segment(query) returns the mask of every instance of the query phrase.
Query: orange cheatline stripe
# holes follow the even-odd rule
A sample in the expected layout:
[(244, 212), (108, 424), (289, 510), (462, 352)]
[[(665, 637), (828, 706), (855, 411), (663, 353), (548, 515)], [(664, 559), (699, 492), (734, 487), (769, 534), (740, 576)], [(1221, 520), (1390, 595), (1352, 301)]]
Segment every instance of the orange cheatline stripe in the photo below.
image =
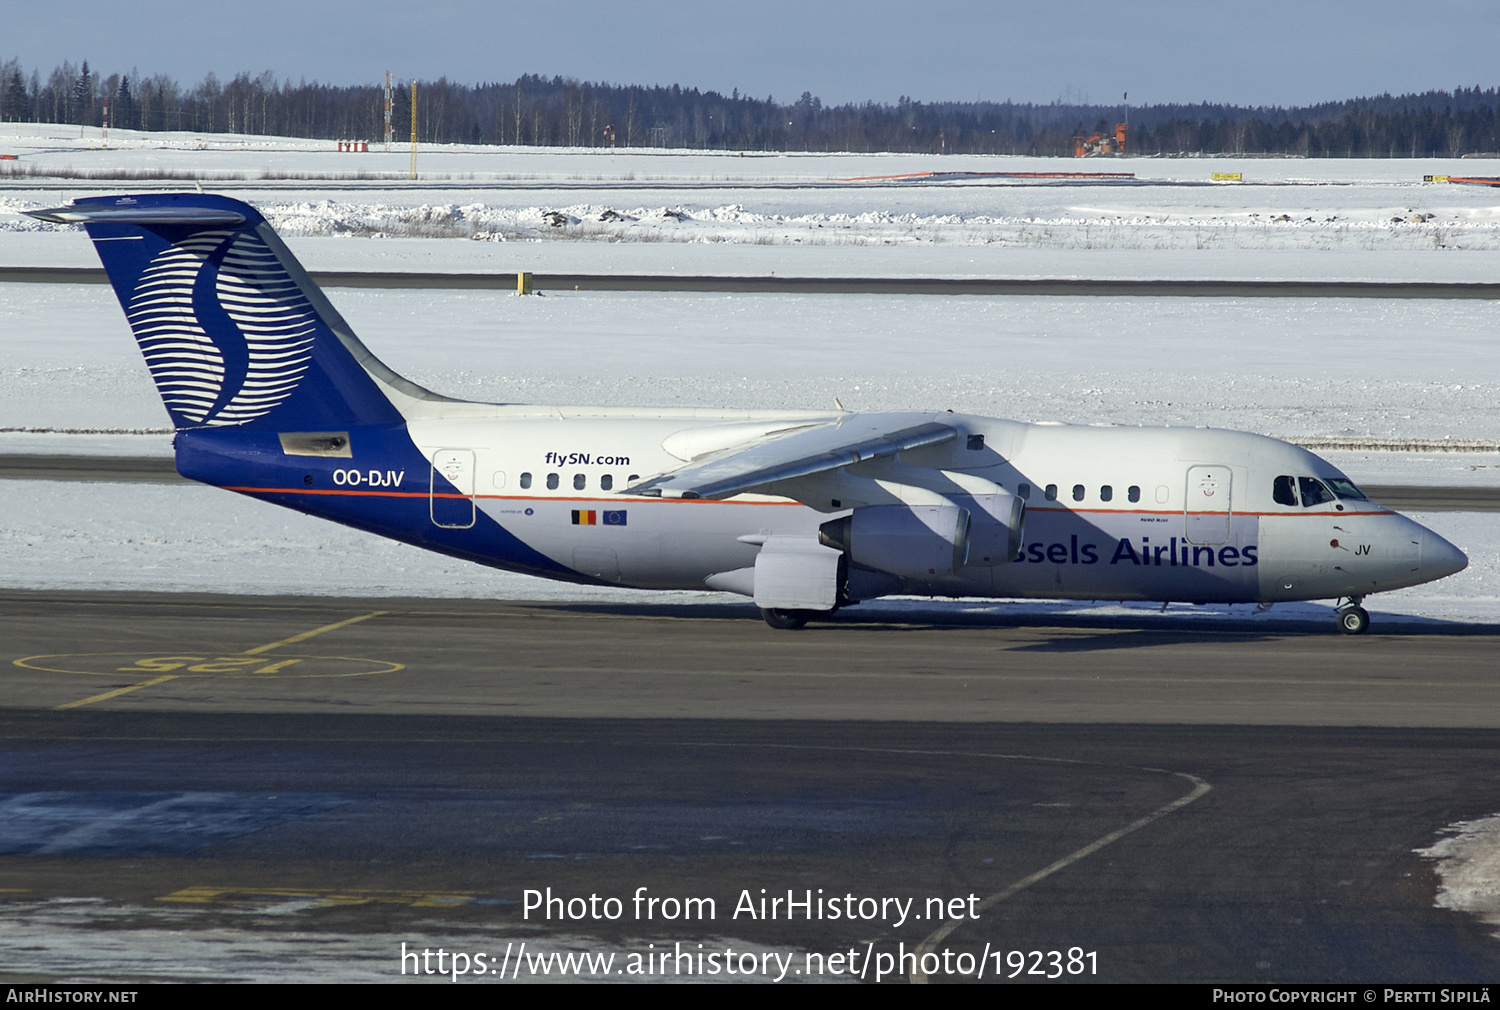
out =
[[(648, 504), (734, 504), (738, 506), (799, 506), (802, 501), (738, 501), (721, 498), (657, 498), (646, 495), (627, 495), (617, 498), (549, 497), (541, 495), (487, 494), (431, 494), (425, 491), (343, 491), (339, 489), (299, 488), (246, 488), (230, 485), (218, 485), (225, 491), (238, 491), (244, 494), (283, 494), (350, 495), (354, 497), (377, 498), (475, 498), (482, 501), (596, 501), (624, 506), (644, 506)], [(1067, 506), (1036, 506), (1028, 503), (1028, 512), (1085, 512), (1103, 515), (1138, 515), (1161, 516), (1198, 515), (1208, 516), (1223, 515), (1219, 512), (1186, 512), (1181, 509), (1071, 509)], [(1394, 509), (1359, 510), (1355, 512), (1253, 512), (1239, 508), (1232, 514), (1240, 516), (1370, 516), (1397, 515)]]
[[(429, 492), (402, 492), (347, 490), (341, 489), (289, 488), (239, 486), (220, 485), (220, 489), (243, 493), (272, 493), (316, 495), (394, 497), (399, 498), (426, 498), (431, 496)], [(469, 497), (462, 495), (438, 494), (437, 497), (453, 497), (458, 498)]]
[[(537, 502), (597, 502), (628, 507), (662, 504), (760, 506), (801, 506), (800, 502), (789, 500), (752, 502), (702, 498), (662, 498), (646, 496), (623, 496), (619, 498), (501, 495), (488, 494), (471, 496), (452, 493), (404, 492), (293, 488), (263, 488), (243, 486), (219, 486), (225, 490), (242, 493), (265, 493), (406, 498), (468, 499)], [(1184, 514), (1213, 516), (1224, 514), (1219, 512), (1199, 512), (1185, 513), (1180, 509), (1152, 510), (1144, 509), (1068, 508), (1064, 505), (1028, 505), (1028, 511), (1102, 514), (1179, 516)], [(1347, 517), (1356, 516), (1376, 516), (1397, 514), (1393, 509), (1334, 512), (1294, 512), (1233, 510), (1232, 515), (1245, 516)]]
[(467, 495), (451, 493), (408, 492), (266, 487), (215, 485), (221, 489), (239, 493), (256, 494), (290, 494), (336, 496), (407, 498), (469, 499), (538, 502), (600, 502), (625, 506), (661, 503), (679, 504), (746, 505), (801, 505), (797, 502), (787, 500), (779, 501), (751, 502), (701, 498), (660, 498), (652, 496), (626, 496), (608, 499), (579, 496), (533, 496), (490, 494)]
[(1268, 516), (1341, 518), (1355, 516), (1380, 516), (1397, 514), (1392, 510), (1374, 511), (1314, 512), (1291, 512), (1235, 510), (1231, 512), (1209, 511), (1185, 512), (1179, 509), (1171, 510), (1084, 508), (1071, 509), (1064, 506), (1028, 506), (1026, 511), (1057, 513), (1176, 516), (1207, 516), (1211, 517), (1228, 515), (1261, 517)]

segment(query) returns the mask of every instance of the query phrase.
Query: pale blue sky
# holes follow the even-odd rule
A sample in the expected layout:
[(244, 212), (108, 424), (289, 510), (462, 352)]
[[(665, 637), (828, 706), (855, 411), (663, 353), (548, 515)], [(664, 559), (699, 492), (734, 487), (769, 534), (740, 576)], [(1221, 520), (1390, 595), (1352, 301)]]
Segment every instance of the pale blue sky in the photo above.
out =
[(241, 71), (342, 84), (379, 81), (388, 68), (399, 78), (446, 76), (465, 83), (512, 79), (524, 72), (624, 83), (682, 85), (791, 101), (807, 90), (829, 103), (893, 101), (903, 93), (923, 101), (987, 99), (1046, 102), (1058, 99), (1115, 103), (1128, 90), (1132, 104), (1199, 101), (1278, 105), (1499, 83), (1500, 2), (1490, 0), (1262, 0), (1250, 3), (1082, 0), (1062, 3), (958, 0), (771, 0), (731, 5), (673, 0), (614, 3), (565, 0), (520, 3), (472, 0), (271, 1), (228, 4), (164, 0), (137, 6), (74, 0), (57, 8), (15, 3), (4, 14), (0, 54), (46, 72), (62, 61), (82, 61), (106, 73), (136, 68), (195, 85), (210, 69), (226, 79)]

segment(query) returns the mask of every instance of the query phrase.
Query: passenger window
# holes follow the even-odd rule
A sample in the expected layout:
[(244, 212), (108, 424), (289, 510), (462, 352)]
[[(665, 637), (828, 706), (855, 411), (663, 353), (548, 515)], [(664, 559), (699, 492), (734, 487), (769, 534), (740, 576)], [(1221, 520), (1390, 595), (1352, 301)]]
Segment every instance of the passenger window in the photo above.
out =
[(1108, 485), (1105, 485), (1100, 487), (1100, 500), (1103, 502), (1111, 502), (1113, 495), (1112, 486)]
[(1136, 503), (1140, 501), (1141, 497), (1141, 490), (1139, 486), (1130, 486), (1127, 493), (1128, 501), (1132, 503)]
[(611, 474), (606, 474), (600, 477), (600, 488), (605, 491), (611, 491), (613, 487), (613, 478)]
[(559, 473), (549, 473), (546, 480), (546, 485), (549, 490), (555, 490), (559, 487), (560, 481)]
[(1058, 487), (1054, 484), (1048, 484), (1045, 489), (1045, 498), (1049, 501), (1056, 501), (1058, 494)]
[(630, 474), (628, 477), (628, 482), (632, 483), (639, 480), (639, 475), (635, 474)]
[(1295, 483), (1295, 479), (1289, 475), (1275, 477), (1273, 488), (1273, 499), (1278, 505), (1294, 506), (1298, 505)]
[(1033, 489), (1029, 483), (1021, 483), (1018, 485), (1017, 492), (1018, 496), (1025, 500), (1029, 500)]
[(1085, 494), (1085, 486), (1080, 484), (1078, 485), (1074, 485), (1072, 491), (1072, 499), (1076, 502), (1080, 502), (1084, 500)]
[(532, 474), (528, 472), (523, 472), (520, 476), (519, 483), (521, 489), (529, 489), (532, 484)]
[(1170, 499), (1170, 488), (1165, 485), (1159, 485), (1155, 491), (1155, 496), (1157, 503), (1162, 504), (1168, 503)]
[(573, 486), (575, 490), (583, 490), (586, 488), (587, 480), (586, 475), (582, 474), (576, 474), (573, 479)]
[(1334, 501), (1334, 495), (1322, 483), (1314, 478), (1306, 477), (1300, 477), (1298, 480), (1303, 508)]

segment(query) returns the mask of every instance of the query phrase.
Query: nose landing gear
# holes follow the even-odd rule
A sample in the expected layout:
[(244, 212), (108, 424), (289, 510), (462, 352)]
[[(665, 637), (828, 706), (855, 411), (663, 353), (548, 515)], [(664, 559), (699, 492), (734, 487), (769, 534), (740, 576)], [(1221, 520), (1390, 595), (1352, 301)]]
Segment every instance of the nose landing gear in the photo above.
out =
[(1347, 605), (1337, 609), (1337, 620), (1341, 632), (1347, 635), (1360, 635), (1367, 631), (1369, 624), (1369, 614), (1360, 606), (1363, 597), (1351, 597)]

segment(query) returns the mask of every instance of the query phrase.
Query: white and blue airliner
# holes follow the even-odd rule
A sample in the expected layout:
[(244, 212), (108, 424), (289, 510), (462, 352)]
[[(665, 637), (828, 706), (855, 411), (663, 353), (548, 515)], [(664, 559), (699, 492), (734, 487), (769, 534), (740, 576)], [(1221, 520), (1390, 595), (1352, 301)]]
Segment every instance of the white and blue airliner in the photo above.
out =
[(649, 589), (716, 589), (751, 597), (773, 627), (790, 629), (859, 601), (895, 594), (1269, 604), (1293, 600), (1335, 600), (1340, 628), (1354, 635), (1367, 629), (1366, 595), (1437, 580), (1465, 568), (1467, 557), (1440, 535), (1370, 500), (1334, 466), (1298, 446), (1252, 434), (1202, 428), (1036, 424), (951, 413), (854, 413), (484, 404), (440, 396), (394, 373), (364, 346), (257, 210), (215, 194), (151, 194), (87, 199), (32, 216), (83, 226), (93, 241), (174, 425), (177, 470), (185, 477), (480, 564), (558, 580)]

